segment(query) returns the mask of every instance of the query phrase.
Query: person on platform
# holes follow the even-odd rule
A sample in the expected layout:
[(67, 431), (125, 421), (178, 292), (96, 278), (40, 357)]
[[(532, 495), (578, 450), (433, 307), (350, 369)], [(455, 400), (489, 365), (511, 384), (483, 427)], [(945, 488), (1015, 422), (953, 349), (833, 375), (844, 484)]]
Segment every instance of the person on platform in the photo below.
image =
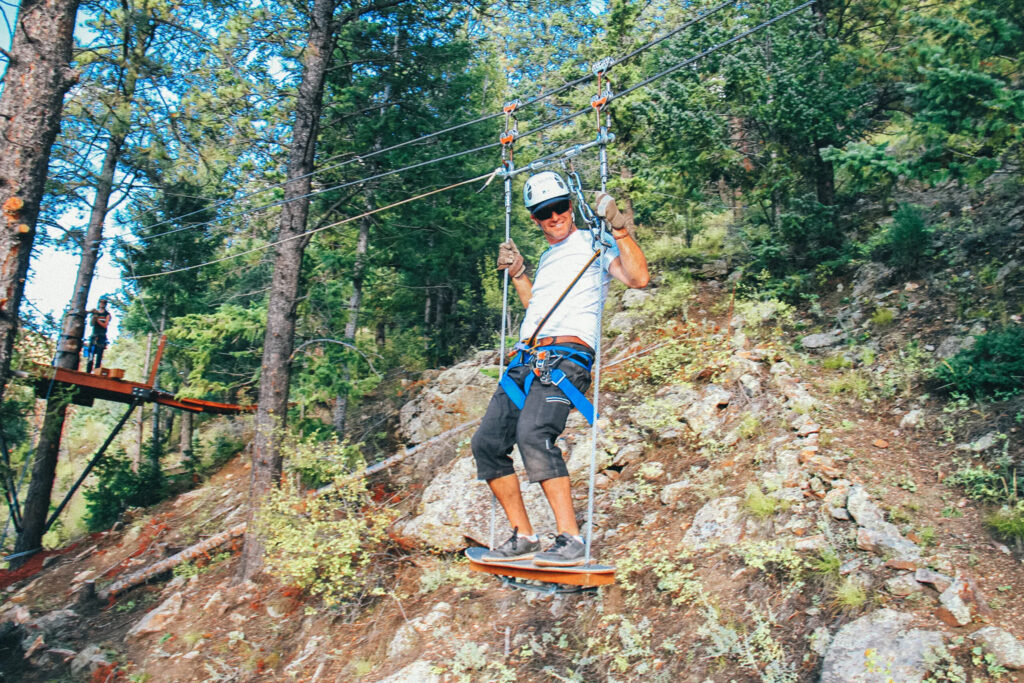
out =
[[(604, 253), (604, 264), (598, 261), (589, 233), (576, 228), (569, 186), (559, 174), (547, 170), (529, 177), (524, 186), (524, 204), (550, 246), (540, 258), (533, 280), (527, 275), (524, 259), (511, 239), (499, 246), (498, 271), (506, 270), (526, 311), (519, 337), (518, 351), (471, 441), (479, 479), (486, 481), (506, 514), (513, 532), (507, 541), (483, 555), (483, 561), (510, 561), (532, 559), (537, 566), (578, 566), (586, 563), (586, 552), (573, 507), (568, 472), (561, 449), (556, 444), (573, 406), (590, 405), (583, 396), (590, 384), (598, 331), (599, 309), (612, 276), (632, 288), (644, 288), (649, 280), (646, 258), (632, 235), (630, 221), (619, 211), (613, 198), (603, 192), (597, 194), (595, 212), (609, 224), (616, 244)], [(553, 544), (543, 551), (525, 507), (510, 453), (517, 443), (530, 482), (539, 482), (553, 512), (558, 532)]]
[(107, 332), (111, 319), (111, 315), (107, 308), (107, 302), (106, 298), (100, 298), (96, 309), (89, 310), (91, 330), (90, 339), (87, 348), (87, 372), (91, 373), (94, 368), (98, 370), (102, 365), (102, 359), (104, 351), (108, 344)]

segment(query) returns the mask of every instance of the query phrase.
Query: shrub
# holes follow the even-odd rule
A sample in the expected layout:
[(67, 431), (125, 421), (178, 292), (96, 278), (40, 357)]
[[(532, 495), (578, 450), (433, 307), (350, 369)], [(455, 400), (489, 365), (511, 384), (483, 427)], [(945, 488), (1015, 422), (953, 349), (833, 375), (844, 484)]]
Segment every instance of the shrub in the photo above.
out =
[(970, 395), (976, 398), (992, 397), (1002, 399), (1024, 391), (1024, 328), (1012, 327), (1003, 330), (986, 333), (975, 337), (976, 342), (972, 347), (961, 351), (935, 368), (934, 375), (945, 391)]
[(997, 511), (986, 517), (985, 521), (987, 526), (992, 529), (995, 534), (1004, 540), (1014, 543), (1020, 549), (1024, 549), (1024, 500), (1020, 500), (1015, 506), (1004, 506)]
[(945, 479), (946, 484), (952, 486), (956, 485), (962, 486), (969, 497), (981, 501), (994, 503), (1015, 502), (1019, 492), (1024, 491), (1024, 472), (1019, 473), (1008, 463), (996, 464), (995, 469), (982, 466), (972, 466), (962, 467)]
[(96, 484), (83, 492), (86, 503), (85, 523), (91, 532), (106, 529), (115, 523), (123, 512), (131, 507), (138, 507), (150, 505), (160, 501), (165, 496), (166, 488), (160, 468), (148, 460), (144, 461), (137, 472), (132, 469), (132, 462), (121, 452), (108, 455), (100, 459), (94, 471)]
[(369, 565), (379, 553), (386, 538), (386, 530), (392, 519), (390, 511), (374, 505), (366, 491), (364, 478), (355, 477), (339, 480), (333, 490), (323, 495), (306, 495), (296, 484), (295, 477), (284, 477), (280, 488), (272, 490), (258, 512), (257, 527), (265, 542), (267, 570), (284, 583), (297, 586), (323, 598), (328, 607), (374, 589), (379, 572), (370, 571)]
[(925, 262), (931, 251), (931, 240), (933, 229), (926, 223), (922, 209), (913, 205), (901, 204), (893, 216), (893, 221), (879, 237), (871, 242), (872, 254), (875, 258), (880, 258), (904, 274), (912, 274), (918, 271)]

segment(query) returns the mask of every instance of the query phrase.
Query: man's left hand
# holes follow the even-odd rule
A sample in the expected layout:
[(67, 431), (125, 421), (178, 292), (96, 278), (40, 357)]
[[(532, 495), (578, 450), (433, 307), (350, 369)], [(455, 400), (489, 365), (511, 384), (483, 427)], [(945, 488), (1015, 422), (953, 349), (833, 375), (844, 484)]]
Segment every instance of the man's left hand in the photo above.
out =
[(615, 201), (608, 193), (598, 191), (596, 197), (596, 207), (595, 211), (598, 216), (606, 220), (613, 230), (622, 230), (627, 228), (629, 222), (626, 216), (619, 211)]

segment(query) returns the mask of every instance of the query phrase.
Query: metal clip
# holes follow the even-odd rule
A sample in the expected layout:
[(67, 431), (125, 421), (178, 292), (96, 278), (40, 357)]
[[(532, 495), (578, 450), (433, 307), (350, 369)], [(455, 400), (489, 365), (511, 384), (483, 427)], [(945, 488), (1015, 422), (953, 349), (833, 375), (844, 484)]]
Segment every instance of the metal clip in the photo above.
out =
[(534, 368), (534, 372), (537, 377), (539, 382), (544, 385), (549, 385), (554, 384), (551, 375), (552, 371), (557, 368), (564, 358), (563, 356), (545, 351), (540, 351), (535, 354), (532, 364)]
[(521, 99), (515, 99), (504, 104), (503, 108), (503, 112), (507, 115), (515, 112), (521, 105)]
[(594, 63), (592, 67), (592, 71), (594, 75), (601, 76), (607, 73), (614, 63), (614, 59), (611, 57), (606, 57)]
[(599, 110), (603, 110), (609, 100), (612, 96), (612, 93), (610, 89), (605, 89), (603, 93), (593, 96), (591, 102), (592, 107)]
[(513, 127), (513, 128), (505, 130), (499, 139), (502, 145), (508, 145), (515, 141), (517, 137), (518, 133), (517, 127)]

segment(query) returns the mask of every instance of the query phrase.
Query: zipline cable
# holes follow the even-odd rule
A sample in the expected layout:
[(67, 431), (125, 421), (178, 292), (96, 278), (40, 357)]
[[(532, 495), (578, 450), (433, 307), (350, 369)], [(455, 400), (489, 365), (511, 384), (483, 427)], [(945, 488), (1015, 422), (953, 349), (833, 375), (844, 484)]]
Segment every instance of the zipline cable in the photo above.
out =
[[(492, 113), (411, 139), (388, 147), (355, 156), (335, 164), (315, 169), (307, 174), (262, 188), (236, 198), (225, 199), (210, 206), (160, 221), (148, 227), (150, 229), (178, 221), (197, 214), (209, 211), (259, 195), (265, 192), (284, 187), (289, 183), (342, 167), (352, 163), (361, 162), (367, 159), (428, 140), (470, 126), (500, 117), (504, 113)], [(665, 34), (609, 62), (609, 68), (622, 63), (672, 37), (731, 5), (735, 4), (740, 0), (724, 0), (720, 4), (689, 20)], [(521, 102), (520, 107), (532, 105), (590, 80), (596, 76), (592, 73), (588, 73), (580, 77)], [(148, 239), (202, 226), (210, 223), (201, 223), (177, 228), (144, 237)], [(330, 161), (342, 155), (336, 155), (325, 160)], [(263, 208), (270, 208), (279, 204), (275, 203)], [(231, 216), (221, 220), (230, 220)]]
[[(698, 54), (674, 65), (608, 98), (609, 103), (650, 84), (655, 81), (696, 62), (705, 57), (777, 22), (815, 3), (818, 0), (809, 0), (726, 40), (711, 46)], [(203, 263), (162, 272), (142, 275), (122, 279), (129, 280), (139, 280), (187, 271), (221, 262), (275, 246), (281, 242), (298, 238), (349, 222), (354, 218), (350, 218), (251, 249)], [(369, 181), (424, 166), (486, 150), (499, 146), (501, 142), (496, 142), (411, 165), (333, 187), (309, 193), (302, 198)], [(360, 215), (355, 218), (365, 216), (413, 201), (422, 197), (485, 178), (492, 178), (503, 169), (497, 168), (494, 172), (461, 182), (436, 191), (404, 200)], [(559, 118), (524, 133), (518, 137), (526, 137), (581, 116), (591, 111), (593, 107), (588, 107)], [(199, 227), (213, 223), (212, 221), (188, 227)], [(253, 209), (243, 213), (250, 213), (260, 209)]]
[(192, 265), (162, 272), (140, 275), (124, 279), (142, 280), (191, 270), (226, 261), (252, 253), (259, 252), (289, 241), (301, 238), (381, 212), (399, 206), (436, 194), (468, 184), (494, 177), (497, 172), (492, 172), (464, 180), (383, 206), (342, 220), (243, 251), (199, 264)]

